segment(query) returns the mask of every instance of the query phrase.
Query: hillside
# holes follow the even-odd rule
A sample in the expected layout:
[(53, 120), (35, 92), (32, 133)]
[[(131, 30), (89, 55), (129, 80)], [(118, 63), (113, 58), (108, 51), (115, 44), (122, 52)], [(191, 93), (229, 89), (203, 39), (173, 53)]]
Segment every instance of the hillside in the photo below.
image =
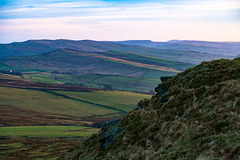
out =
[(150, 99), (146, 99), (141, 101), (136, 109), (130, 112), (121, 120), (112, 121), (105, 123), (102, 127), (102, 131), (93, 136), (76, 148), (64, 156), (63, 159), (93, 159), (100, 160), (105, 159), (110, 160), (127, 159), (131, 160), (138, 159), (171, 159), (206, 160), (211, 159), (236, 160), (240, 159), (240, 116), (240, 73), (240, 57), (233, 60), (228, 60), (222, 59), (209, 62), (203, 62), (199, 65), (183, 72), (172, 78), (162, 78), (162, 82), (156, 89), (157, 94)]
[[(146, 97), (150, 97), (150, 95), (119, 91), (109, 91), (83, 87), (74, 86), (58, 85), (39, 83), (24, 79), (18, 76), (9, 75), (0, 73), (0, 126), (10, 126), (49, 125), (69, 125), (80, 126), (93, 123), (94, 122), (102, 121), (113, 118), (117, 116), (120, 116), (133, 109), (137, 102), (141, 99)], [(122, 99), (127, 99), (127, 97), (132, 97), (124, 102)]]
[[(53, 51), (38, 55), (30, 56), (26, 56), (10, 57), (0, 61), (0, 63), (8, 66), (17, 68), (22, 69), (38, 69), (59, 70), (63, 71), (72, 70), (78, 72), (96, 72), (105, 73), (103, 72), (109, 73), (107, 72), (113, 73), (112, 70), (120, 70), (116, 68), (123, 67), (128, 73), (124, 74), (132, 74), (131, 68), (138, 68), (138, 67), (157, 70), (172, 72), (179, 72), (180, 70), (184, 70), (190, 66), (192, 66), (191, 64), (164, 59), (161, 59), (147, 56), (143, 56), (124, 52), (93, 52), (95, 53), (89, 52), (84, 52), (76, 50), (66, 49), (58, 49)], [(118, 74), (118, 72), (115, 73)]]
[[(214, 55), (203, 53), (196, 52), (192, 51), (186, 51), (176, 50), (176, 48), (165, 49), (151, 48), (153, 46), (141, 46), (122, 44), (110, 42), (104, 42), (88, 40), (83, 40), (77, 41), (60, 39), (58, 40), (30, 40), (23, 42), (14, 43), (8, 44), (0, 44), (0, 59), (8, 57), (18, 56), (35, 55), (41, 54), (53, 51), (57, 49), (69, 49), (87, 52), (102, 52), (115, 51), (126, 52), (135, 54), (155, 57), (159, 58), (168, 59), (176, 61), (192, 63), (199, 63), (202, 61), (208, 61), (213, 59), (224, 58), (224, 55)], [(231, 58), (230, 56), (225, 58)]]
[(203, 53), (214, 54), (216, 55), (214, 56), (221, 55), (226, 58), (228, 57), (239, 56), (240, 54), (239, 49), (240, 51), (240, 42), (216, 42), (200, 41), (180, 40), (173, 40), (165, 42), (155, 42), (148, 40), (132, 40), (128, 41), (118, 41), (116, 42), (120, 44), (131, 45), (136, 45), (148, 47), (152, 48), (169, 50), (188, 51)]
[(101, 52), (86, 52), (69, 49), (58, 49), (53, 51), (38, 55), (20, 56), (6, 58), (0, 61), (0, 69), (16, 70), (21, 71), (24, 78), (43, 83), (79, 85), (83, 85), (88, 87), (101, 88), (105, 88), (119, 90), (146, 91), (149, 92), (152, 88), (158, 84), (159, 75), (163, 76), (174, 75), (181, 71), (193, 66), (192, 64), (147, 56), (140, 55), (124, 52), (115, 51)]

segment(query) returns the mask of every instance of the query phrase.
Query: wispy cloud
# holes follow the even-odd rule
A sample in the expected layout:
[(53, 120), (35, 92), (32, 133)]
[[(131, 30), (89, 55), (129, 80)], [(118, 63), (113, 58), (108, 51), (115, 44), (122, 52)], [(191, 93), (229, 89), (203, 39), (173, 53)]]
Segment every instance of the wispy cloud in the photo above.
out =
[[(140, 39), (145, 39), (166, 40), (178, 38), (183, 39), (224, 40), (240, 40), (236, 35), (240, 36), (240, 32), (237, 28), (240, 23), (240, 4), (239, 0), (212, 0), (192, 1), (188, 0), (180, 1), (169, 0), (171, 1), (159, 0), (131, 1), (131, 3), (127, 0), (123, 1), (113, 0), (78, 1), (68, 0), (63, 1), (55, 0), (49, 0), (37, 1), (21, 0), (1, 7), (0, 14), (0, 32), (1, 36), (0, 41), (12, 41), (21, 35), (22, 39), (46, 38), (95, 39), (101, 40)], [(202, 35), (197, 33), (202, 33)]]

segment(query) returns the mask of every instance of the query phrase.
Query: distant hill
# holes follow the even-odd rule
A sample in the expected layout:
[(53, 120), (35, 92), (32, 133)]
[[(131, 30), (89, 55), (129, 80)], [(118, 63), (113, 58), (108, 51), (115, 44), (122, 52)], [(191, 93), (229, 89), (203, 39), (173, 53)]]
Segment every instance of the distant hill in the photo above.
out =
[(27, 70), (31, 69), (46, 70), (58, 72), (66, 72), (68, 71), (76, 73), (83, 73), (106, 74), (119, 75), (126, 76), (139, 77), (143, 77), (147, 72), (151, 72), (162, 73), (166, 72), (166, 74), (169, 72), (175, 74), (188, 68), (192, 66), (191, 64), (169, 60), (140, 55), (123, 52), (114, 51), (104, 52), (85, 52), (76, 50), (68, 49), (58, 49), (43, 54), (37, 55), (24, 56), (10, 57), (0, 61), (1, 64), (7, 66), (20, 70)]
[(131, 40), (127, 41), (118, 41), (115, 43), (130, 45), (137, 45), (142, 46), (159, 49), (175, 50), (182, 51), (189, 51), (203, 53), (213, 54), (217, 54), (229, 56), (239, 56), (240, 54), (240, 42), (216, 42), (200, 41), (180, 40), (173, 40), (166, 42), (155, 42), (148, 40)]
[(158, 58), (147, 56), (118, 51), (98, 52), (87, 52), (70, 49), (56, 49), (56, 50), (37, 55), (19, 56), (6, 58), (0, 61), (0, 69), (10, 72), (12, 70), (22, 72), (23, 77), (36, 82), (56, 84), (77, 85), (88, 87), (111, 89), (117, 90), (140, 91), (149, 92), (159, 81), (160, 76), (171, 76), (185, 70), (190, 67), (194, 66), (193, 64)]
[(116, 160), (127, 159), (160, 159), (167, 160), (174, 159), (179, 160), (183, 159), (194, 160), (222, 159), (227, 160), (240, 160), (240, 129), (239, 125), (240, 119), (240, 76), (239, 72), (240, 68), (240, 57), (233, 60), (217, 60), (209, 62), (204, 62), (197, 66), (187, 70), (171, 78), (162, 78), (162, 82), (156, 89), (157, 94), (150, 99), (146, 99), (141, 101), (136, 109), (130, 112), (121, 120), (109, 121), (102, 125), (102, 131), (91, 137), (79, 146), (65, 155), (62, 159), (66, 160), (75, 159), (88, 160), (86, 159), (99, 160), (97, 159), (106, 160), (112, 159)]
[[(53, 51), (57, 49), (69, 49), (87, 52), (97, 52), (118, 51), (125, 52), (154, 57), (167, 59), (176, 61), (192, 63), (200, 63), (203, 61), (209, 61), (213, 59), (226, 58), (234, 58), (230, 56), (218, 55), (214, 55), (192, 51), (182, 51), (179, 49), (173, 47), (173, 48), (158, 49), (155, 45), (145, 45), (145, 43), (140, 42), (142, 46), (130, 45), (126, 44), (122, 44), (110, 42), (103, 42), (88, 40), (75, 41), (71, 40), (63, 40), (31, 40), (23, 42), (14, 43), (8, 44), (0, 44), (0, 59), (8, 57), (17, 56), (36, 55), (45, 53)], [(147, 43), (149, 44), (149, 40)], [(150, 44), (154, 43), (153, 42), (150, 43)], [(121, 42), (124, 43), (126, 42)]]

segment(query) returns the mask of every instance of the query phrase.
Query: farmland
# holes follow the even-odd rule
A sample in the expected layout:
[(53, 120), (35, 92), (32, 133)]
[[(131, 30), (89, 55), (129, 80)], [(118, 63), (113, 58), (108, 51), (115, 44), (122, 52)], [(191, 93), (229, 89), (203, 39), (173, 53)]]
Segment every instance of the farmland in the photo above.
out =
[[(58, 85), (45, 84), (33, 82), (13, 75), (0, 74), (0, 108), (1, 112), (0, 115), (2, 126), (17, 125), (29, 125), (28, 118), (32, 119), (32, 125), (52, 125), (56, 124), (65, 125), (76, 125), (77, 121), (80, 125), (92, 123), (89, 117), (94, 118), (101, 118), (106, 119), (113, 117), (120, 116), (133, 109), (134, 109), (139, 101), (145, 98), (149, 98), (150, 95), (129, 92), (117, 91), (107, 91), (88, 88)], [(14, 118), (16, 118), (14, 123)]]
[(135, 108), (137, 103), (142, 99), (151, 97), (150, 95), (121, 91), (108, 91), (83, 87), (66, 86), (57, 84), (39, 83), (17, 76), (4, 74), (0, 74), (0, 131), (0, 159), (14, 159), (18, 158), (25, 159), (57, 159), (65, 152), (75, 146), (81, 141), (93, 134), (98, 132), (99, 128), (86, 127), (96, 123), (100, 123), (122, 116), (127, 112)]
[[(105, 86), (111, 86), (111, 89), (117, 90), (128, 91), (139, 91), (148, 92), (153, 88), (160, 82), (159, 78), (155, 72), (154, 71), (149, 71), (145, 73), (146, 77), (135, 77), (121, 76), (115, 75), (93, 74), (53, 74), (45, 72), (23, 72), (23, 77), (32, 81), (41, 83), (56, 84), (64, 84), (69, 85), (82, 86), (102, 89), (107, 87)], [(170, 73), (169, 71), (169, 75), (173, 75)], [(152, 78), (147, 78), (149, 76)]]
[(15, 127), (1, 127), (0, 130), (0, 159), (17, 159), (15, 158), (22, 159), (55, 159), (59, 158), (62, 154), (78, 144), (80, 140), (81, 141), (98, 131), (98, 129), (86, 127), (66, 126), (23, 126), (19, 127), (13, 126)]
[(17, 137), (39, 138), (46, 139), (52, 139), (62, 137), (88, 137), (93, 134), (97, 132), (99, 129), (87, 127), (77, 126), (12, 126), (10, 127), (1, 127), (0, 130), (0, 136)]

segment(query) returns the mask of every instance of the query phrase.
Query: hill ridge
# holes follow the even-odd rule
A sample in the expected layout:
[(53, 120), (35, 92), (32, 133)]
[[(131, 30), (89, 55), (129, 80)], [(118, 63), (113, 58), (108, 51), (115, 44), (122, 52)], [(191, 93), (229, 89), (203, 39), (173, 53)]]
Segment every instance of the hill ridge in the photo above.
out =
[[(55, 40), (49, 40), (43, 39), (45, 40), (29, 40), (27, 41), (8, 44), (0, 44), (0, 59), (8, 57), (16, 56), (37, 55), (51, 51), (60, 48), (66, 48), (73, 49), (81, 51), (90, 52), (105, 52), (113, 50), (127, 52), (142, 55), (150, 56), (154, 57), (167, 59), (181, 61), (179, 62), (199, 63), (202, 61), (206, 61), (214, 59), (223, 58), (233, 58), (232, 56), (214, 55), (192, 51), (186, 50), (188, 51), (181, 51), (175, 48), (159, 48), (155, 47), (150, 43), (158, 43), (158, 42), (153, 42), (147, 41), (151, 44), (149, 46), (139, 45), (132, 45), (113, 42), (108, 41), (108, 42), (104, 41), (104, 42), (100, 41), (88, 40), (67, 40), (63, 39)], [(137, 41), (141, 43), (143, 41)], [(159, 42), (160, 43), (164, 42)]]

